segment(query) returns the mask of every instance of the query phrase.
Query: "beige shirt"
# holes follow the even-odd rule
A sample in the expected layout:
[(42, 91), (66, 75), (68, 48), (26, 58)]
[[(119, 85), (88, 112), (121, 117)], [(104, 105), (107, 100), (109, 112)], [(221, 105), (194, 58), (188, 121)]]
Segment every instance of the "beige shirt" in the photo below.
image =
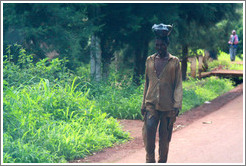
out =
[(179, 59), (176, 57), (169, 54), (168, 62), (163, 69), (160, 74), (158, 79), (156, 72), (154, 61), (157, 54), (153, 54), (147, 58), (146, 63), (145, 80), (146, 78), (143, 97), (142, 109), (145, 109), (150, 111), (152, 110), (167, 111), (171, 111), (175, 109), (173, 108), (177, 108), (181, 109), (182, 107), (182, 97), (183, 93), (182, 86), (182, 78)]

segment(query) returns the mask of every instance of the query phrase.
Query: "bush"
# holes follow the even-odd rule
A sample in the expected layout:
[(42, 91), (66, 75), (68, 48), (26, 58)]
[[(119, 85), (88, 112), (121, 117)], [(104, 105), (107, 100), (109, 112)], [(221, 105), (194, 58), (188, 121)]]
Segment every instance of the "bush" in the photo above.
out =
[[(68, 61), (65, 59), (61, 59), (55, 58), (57, 59), (49, 60), (48, 58), (40, 60), (39, 62), (35, 63), (33, 61), (33, 55), (29, 54), (31, 55), (26, 54), (26, 52), (24, 48), (23, 48), (19, 45), (11, 45), (7, 47), (6, 54), (4, 55), (3, 68), (3, 78), (8, 84), (8, 86), (30, 85), (34, 84), (39, 83), (42, 78), (50, 80), (50, 82), (56, 84), (54, 83), (59, 82), (59, 84), (71, 83), (75, 77), (70, 70), (68, 70), (65, 66)], [(17, 53), (18, 51), (18, 55), (12, 55), (10, 50), (13, 49), (14, 47)], [(14, 60), (13, 57), (18, 57), (17, 60)]]
[[(77, 158), (81, 158), (107, 147), (129, 140), (129, 133), (124, 132), (115, 118), (122, 119), (141, 119), (140, 109), (142, 102), (144, 86), (144, 79), (140, 86), (133, 84), (131, 76), (113, 71), (108, 79), (98, 83), (90, 81), (88, 68), (84, 67), (78, 68), (75, 75), (65, 67), (66, 60), (55, 59), (51, 61), (44, 59), (34, 64), (31, 55), (27, 55), (24, 49), (18, 46), (18, 61), (13, 61), (9, 46), (4, 57), (3, 88), (3, 163), (45, 163), (49, 163), (66, 162)], [(187, 81), (183, 82), (183, 106), (182, 113), (205, 102), (211, 100), (233, 88), (232, 81), (228, 80), (212, 77), (201, 80), (191, 79)], [(80, 77), (75, 76), (80, 73)]]
[(233, 82), (230, 80), (226, 79), (222, 79), (215, 77), (211, 77), (204, 79), (200, 80), (196, 79), (193, 79), (183, 82), (183, 100), (182, 109), (181, 113), (182, 113), (190, 109), (200, 105), (204, 103), (206, 101), (210, 101), (232, 89), (233, 89)]
[[(233, 70), (243, 70), (243, 64), (239, 64), (235, 63), (232, 64), (230, 60), (230, 55), (224, 52), (219, 52), (218, 59), (219, 60), (213, 60), (213, 61), (208, 63), (209, 69), (210, 71), (215, 69), (216, 68), (220, 67), (220, 68), (224, 69)], [(243, 60), (241, 59), (240, 58), (236, 56), (235, 61), (235, 62), (239, 62)]]
[(95, 102), (87, 98), (87, 94), (79, 91), (75, 91), (76, 86), (73, 85), (64, 87), (56, 85), (50, 86), (48, 80), (42, 80), (39, 84), (32, 86), (27, 86), (16, 89), (12, 87), (4, 90), (4, 96), (3, 105), (4, 109), (3, 114), (4, 127), (3, 125), (4, 141), (4, 146), (3, 150), (4, 154), (4, 162), (22, 162), (26, 163), (31, 162), (64, 162), (78, 158), (81, 158), (96, 151), (100, 150), (106, 147), (113, 146), (113, 144), (123, 142), (129, 139), (129, 134), (122, 131), (121, 127), (117, 121), (112, 118), (108, 118), (106, 113), (102, 113), (100, 110), (96, 109)]
[[(78, 78), (70, 71), (65, 67), (66, 59), (43, 59), (36, 63), (32, 62), (32, 55), (27, 55), (24, 49), (18, 45), (13, 46), (9, 46), (4, 57), (3, 86), (4, 91), (3, 96), (3, 159), (3, 163), (49, 163), (66, 162), (77, 158), (81, 158), (100, 150), (128, 140), (129, 138), (129, 133), (124, 132), (119, 124), (116, 120), (104, 113), (96, 106), (96, 102), (93, 98), (89, 98), (90, 89), (86, 85), (90, 85), (84, 77)], [(12, 56), (10, 50), (14, 47), (18, 55)], [(13, 57), (19, 60), (14, 61)]]
[[(141, 86), (131, 85), (122, 85), (114, 86), (111, 84), (103, 82), (105, 83), (98, 83), (91, 86), (90, 97), (95, 99), (95, 104), (97, 108), (102, 110), (102, 112), (105, 112), (110, 116), (121, 119), (142, 119), (142, 116), (140, 112), (143, 96), (143, 82)], [(232, 89), (233, 87), (233, 81), (226, 79), (222, 79), (214, 77), (209, 77), (211, 78), (206, 78), (201, 80), (195, 79), (191, 79), (183, 82), (183, 107), (181, 113), (193, 108), (202, 104), (206, 101), (210, 101), (215, 98)]]
[(142, 93), (141, 86), (139, 87), (132, 85), (128, 87), (126, 86), (121, 86), (117, 87), (109, 85), (101, 84), (97, 84), (97, 89), (99, 89), (95, 92), (94, 90), (94, 97), (96, 101), (96, 105), (98, 109), (99, 108), (104, 112), (105, 112), (110, 116), (121, 119), (141, 119), (140, 109), (142, 101)]

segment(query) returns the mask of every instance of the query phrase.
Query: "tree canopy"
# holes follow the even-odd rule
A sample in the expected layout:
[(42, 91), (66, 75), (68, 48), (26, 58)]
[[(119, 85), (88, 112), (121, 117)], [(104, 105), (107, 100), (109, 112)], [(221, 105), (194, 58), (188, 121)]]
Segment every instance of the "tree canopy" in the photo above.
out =
[(238, 52), (242, 53), (243, 34), (242, 29), (243, 3), (3, 3), (3, 28), (4, 46), (14, 43), (21, 44), (29, 51), (35, 54), (36, 61), (44, 58), (48, 56), (52, 58), (57, 56), (69, 59), (68, 67), (73, 70), (85, 63), (89, 63), (90, 58), (90, 43), (92, 35), (96, 35), (100, 38), (101, 56), (103, 72), (108, 76), (109, 66), (116, 53), (120, 53), (124, 60), (122, 63), (126, 63), (131, 60), (131, 65), (126, 67), (133, 69), (134, 80), (139, 84), (139, 78), (143, 75), (145, 68), (145, 61), (148, 55), (154, 53), (153, 42), (155, 37), (151, 31), (152, 25), (160, 23), (169, 24), (173, 24), (174, 28), (170, 38), (171, 42), (169, 48), (171, 52), (182, 60), (183, 79), (185, 79), (187, 63), (187, 59), (189, 50), (204, 49), (219, 51), (218, 50), (227, 50), (227, 41), (232, 29), (236, 29), (239, 35), (240, 43)]

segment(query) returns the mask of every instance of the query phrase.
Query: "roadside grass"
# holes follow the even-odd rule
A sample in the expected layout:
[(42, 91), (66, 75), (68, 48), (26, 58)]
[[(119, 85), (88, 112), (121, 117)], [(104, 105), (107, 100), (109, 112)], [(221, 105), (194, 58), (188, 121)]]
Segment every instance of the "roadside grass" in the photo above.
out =
[[(141, 119), (143, 118), (140, 112), (143, 96), (143, 85), (134, 88), (126, 87), (122, 89), (118, 89), (107, 85), (102, 86), (100, 94), (99, 92), (95, 98), (96, 106), (102, 110), (102, 112), (106, 112), (109, 115), (115, 118), (120, 119)], [(206, 101), (210, 101), (232, 89), (233, 89), (233, 81), (226, 79), (222, 79), (215, 77), (210, 77), (201, 80), (189, 78), (188, 80), (183, 82), (183, 98), (181, 114), (182, 113), (192, 108), (193, 108), (202, 104)], [(99, 87), (101, 86), (96, 86)]]
[(78, 77), (72, 72), (65, 67), (66, 59), (55, 59), (51, 61), (47, 59), (42, 60), (37, 63), (33, 63), (31, 55), (26, 54), (25, 50), (20, 45), (15, 45), (19, 51), (17, 56), (19, 60), (14, 63), (10, 50), (11, 45), (7, 50), (7, 55), (4, 55), (3, 68), (3, 163), (64, 163), (77, 158), (82, 158), (106, 147), (109, 147), (126, 141), (130, 139), (129, 133), (123, 131), (117, 120), (102, 112), (99, 107), (96, 107), (96, 101), (90, 98), (90, 88), (85, 88), (89, 83), (82, 77)]
[[(242, 60), (243, 55), (237, 56), (235, 58), (235, 62), (233, 63), (231, 63), (230, 56), (230, 54), (220, 51), (218, 54), (218, 60), (208, 61), (208, 71), (211, 71), (219, 67), (220, 68), (230, 70), (243, 70), (243, 64), (237, 64), (237, 62), (243, 62), (243, 58)], [(190, 64), (189, 62), (187, 65), (187, 73), (189, 74), (191, 73)], [(197, 59), (196, 64), (196, 73), (198, 73), (198, 66), (199, 64)]]
[[(208, 63), (209, 68), (207, 69), (210, 71), (218, 67), (222, 67), (223, 69), (234, 70), (243, 70), (243, 64), (237, 64), (236, 62), (242, 62), (243, 60), (237, 56), (236, 55), (235, 62), (235, 63), (231, 63), (230, 56), (231, 55), (224, 52), (220, 51), (222, 52), (219, 52), (218, 56), (218, 60), (213, 60), (213, 61)], [(242, 58), (242, 55), (241, 56)]]
[(106, 147), (110, 147), (116, 144), (124, 142), (130, 139), (129, 133), (124, 132), (116, 119), (106, 116), (108, 115), (95, 108), (95, 101), (87, 99), (88, 92), (84, 93), (76, 90), (76, 86), (72, 85), (66, 85), (65, 88), (59, 85), (49, 86), (49, 80), (42, 80), (39, 84), (32, 86), (25, 86), (17, 89), (13, 87), (9, 88), (5, 87), (4, 92), (3, 109), (4, 107), (3, 116), (4, 125), (3, 128), (3, 149), (4, 155), (3, 162), (8, 163), (63, 163), (78, 158), (82, 158)]
[(215, 77), (210, 77), (201, 80), (197, 79), (190, 78), (190, 80), (186, 81), (183, 82), (183, 96), (182, 109), (180, 113), (184, 113), (186, 111), (203, 104), (206, 101), (210, 101), (223, 94), (233, 89), (233, 83), (231, 80), (227, 79), (222, 79)]
[(143, 86), (137, 86), (132, 84), (130, 85), (116, 85), (112, 84), (109, 82), (102, 82), (104, 83), (99, 83), (95, 84), (96, 88), (92, 90), (94, 94), (93, 97), (96, 102), (95, 104), (97, 108), (101, 108), (102, 112), (106, 112), (108, 115), (118, 119), (141, 119), (142, 116), (139, 112), (142, 100), (142, 96)]
[[(32, 61), (31, 56), (26, 54), (24, 49), (20, 49), (20, 53), (21, 57), (17, 63), (13, 63), (11, 59), (11, 53), (4, 56), (3, 79), (3, 163), (64, 163), (79, 158), (83, 158), (106, 147), (110, 147), (116, 144), (122, 143), (131, 139), (129, 133), (123, 131), (117, 119), (143, 119), (140, 110), (143, 96), (144, 82), (143, 78), (140, 86), (133, 84), (132, 77), (124, 73), (116, 73), (114, 69), (108, 79), (97, 83), (90, 81), (88, 68), (82, 67), (73, 73), (65, 67), (66, 60), (55, 59), (50, 62), (46, 59), (34, 64)], [(233, 88), (232, 81), (213, 77), (200, 80), (187, 77), (190, 79), (183, 82), (183, 106), (181, 113), (200, 105), (217, 97)]]
[[(142, 96), (143, 86), (122, 88), (117, 89), (111, 86), (100, 86), (101, 93), (97, 92), (95, 93), (98, 97), (93, 100), (89, 99), (90, 91), (84, 92), (77, 90), (75, 85), (62, 87), (58, 85), (50, 86), (48, 80), (42, 80), (40, 83), (33, 86), (26, 86), (17, 88), (13, 87), (4, 89), (3, 116), (4, 160), (5, 163), (17, 163), (21, 162), (28, 163), (42, 163), (46, 162), (55, 163), (60, 163), (69, 161), (77, 158), (81, 158), (107, 147), (113, 146), (115, 144), (124, 142), (130, 139), (129, 134), (124, 132), (116, 119), (141, 119), (140, 108), (142, 100)], [(200, 105), (217, 97), (233, 88), (231, 81), (227, 80), (211, 77), (203, 80), (190, 80), (183, 82), (183, 106), (182, 113), (192, 108)]]
[[(224, 60), (230, 62), (230, 54), (226, 53), (227, 52), (220, 51), (218, 54), (218, 60)], [(239, 55), (241, 56), (236, 56), (235, 58), (235, 62), (243, 61), (243, 58), (242, 60), (243, 55)]]

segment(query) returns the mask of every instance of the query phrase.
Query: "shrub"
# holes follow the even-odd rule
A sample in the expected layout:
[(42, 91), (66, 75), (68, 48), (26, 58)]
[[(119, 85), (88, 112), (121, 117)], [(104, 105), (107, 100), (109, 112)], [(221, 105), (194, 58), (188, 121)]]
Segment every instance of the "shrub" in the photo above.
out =
[[(91, 97), (95, 99), (95, 104), (97, 108), (102, 110), (102, 112), (106, 112), (110, 116), (121, 119), (143, 119), (140, 112), (143, 96), (143, 82), (141, 86), (132, 85), (128, 85), (112, 86), (112, 84), (106, 83), (102, 83), (94, 84), (94, 86), (91, 86), (91, 90), (90, 93)], [(230, 90), (233, 88), (233, 81), (226, 79), (222, 79), (214, 77), (204, 79), (200, 80), (196, 79), (191, 79), (183, 82), (183, 107), (181, 112), (184, 112), (190, 109), (200, 105), (204, 103), (205, 101), (209, 101)]]
[[(66, 59), (55, 59), (51, 61), (44, 59), (34, 64), (31, 55), (27, 55), (24, 49), (18, 46), (18, 61), (13, 61), (9, 46), (4, 56), (3, 87), (3, 159), (5, 163), (21, 162), (26, 163), (49, 163), (66, 162), (78, 158), (82, 158), (94, 152), (113, 145), (119, 143), (126, 141), (130, 138), (129, 133), (124, 132), (115, 118), (122, 119), (141, 119), (140, 108), (142, 103), (144, 79), (139, 87), (132, 83), (132, 77), (124, 73), (111, 72), (109, 79), (98, 83), (89, 80), (89, 69), (85, 67), (80, 67), (74, 74), (65, 67)], [(183, 82), (183, 106), (182, 113), (205, 102), (211, 100), (233, 88), (231, 80), (219, 79), (215, 77), (200, 80), (194, 79)], [(80, 73), (79, 77), (75, 76)]]
[[(243, 64), (239, 64), (235, 63), (232, 64), (230, 60), (230, 55), (224, 52), (219, 52), (218, 59), (219, 60), (213, 60), (213, 61), (208, 63), (209, 69), (210, 71), (214, 69), (219, 67), (224, 69), (233, 70), (243, 70)], [(236, 62), (238, 62), (243, 61), (238, 57), (236, 56), (235, 61)]]
[(48, 80), (42, 80), (39, 84), (31, 86), (27, 86), (16, 89), (12, 87), (4, 90), (4, 97), (3, 104), (4, 108), (3, 115), (4, 127), (3, 125), (4, 141), (4, 146), (3, 150), (4, 154), (4, 162), (22, 162), (26, 163), (31, 162), (65, 162), (76, 158), (80, 158), (106, 147), (113, 146), (113, 144), (123, 142), (129, 139), (129, 134), (122, 131), (121, 127), (116, 120), (112, 118), (108, 118), (106, 113), (103, 113), (95, 107), (95, 101), (89, 100), (87, 97), (88, 92), (84, 93), (79, 91), (75, 91), (76, 86), (73, 85), (64, 87), (56, 85), (50, 86)]
[[(71, 83), (75, 77), (70, 70), (68, 70), (65, 66), (68, 61), (65, 59), (61, 59), (57, 58), (52, 60), (49, 60), (48, 58), (40, 60), (39, 62), (35, 63), (33, 61), (33, 55), (29, 54), (31, 55), (26, 54), (26, 52), (24, 48), (23, 48), (19, 45), (9, 45), (6, 50), (6, 54), (4, 55), (3, 68), (3, 78), (8, 84), (8, 86), (31, 85), (37, 83), (39, 83), (42, 78), (47, 79), (52, 83), (54, 83), (54, 84), (59, 81), (59, 84)], [(18, 55), (12, 55), (10, 50), (14, 48), (11, 47), (13, 47), (17, 50), (18, 54)], [(14, 60), (13, 57), (14, 57), (18, 56), (18, 60)]]
[(233, 88), (233, 84), (231, 80), (226, 79), (222, 79), (215, 77), (211, 77), (204, 79), (200, 80), (196, 79), (193, 79), (183, 82), (183, 100), (182, 105), (183, 107), (181, 113), (182, 113), (190, 109), (200, 105), (204, 103), (206, 101), (210, 101), (221, 95), (225, 93)]

